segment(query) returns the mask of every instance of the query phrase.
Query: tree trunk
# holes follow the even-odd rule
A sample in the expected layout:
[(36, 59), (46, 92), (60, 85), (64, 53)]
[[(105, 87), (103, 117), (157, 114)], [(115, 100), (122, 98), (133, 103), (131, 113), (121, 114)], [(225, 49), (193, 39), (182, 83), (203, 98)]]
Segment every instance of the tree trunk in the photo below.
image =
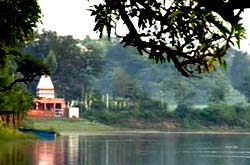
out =
[(12, 115), (12, 124), (14, 128), (16, 125), (16, 120), (15, 116), (16, 116), (14, 112)]

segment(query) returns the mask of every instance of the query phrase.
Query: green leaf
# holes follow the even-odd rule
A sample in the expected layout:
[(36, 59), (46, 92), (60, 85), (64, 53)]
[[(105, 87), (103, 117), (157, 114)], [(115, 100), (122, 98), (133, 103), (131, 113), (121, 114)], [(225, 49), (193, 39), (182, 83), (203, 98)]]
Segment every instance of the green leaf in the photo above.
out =
[(239, 49), (240, 47), (240, 40), (245, 39), (246, 38), (245, 34), (246, 35), (245, 29), (242, 24), (238, 24), (233, 27), (234, 28), (234, 32), (236, 40), (236, 42)]
[(174, 11), (172, 14), (171, 13), (168, 17), (169, 22), (173, 22), (175, 17), (180, 14), (181, 14), (185, 13), (179, 10), (176, 10), (178, 11)]
[(230, 30), (222, 24), (224, 23), (218, 20), (217, 19), (214, 15), (210, 14), (209, 13), (206, 17), (206, 20), (211, 23), (215, 25), (218, 29), (219, 30), (225, 35), (230, 33)]

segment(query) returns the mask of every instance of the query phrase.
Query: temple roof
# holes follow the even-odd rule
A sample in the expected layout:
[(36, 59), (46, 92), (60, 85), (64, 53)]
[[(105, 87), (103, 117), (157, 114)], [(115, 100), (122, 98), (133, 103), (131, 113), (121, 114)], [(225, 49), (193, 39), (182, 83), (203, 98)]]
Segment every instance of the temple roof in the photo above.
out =
[(54, 89), (53, 83), (52, 82), (50, 76), (42, 75), (37, 86), (37, 89)]

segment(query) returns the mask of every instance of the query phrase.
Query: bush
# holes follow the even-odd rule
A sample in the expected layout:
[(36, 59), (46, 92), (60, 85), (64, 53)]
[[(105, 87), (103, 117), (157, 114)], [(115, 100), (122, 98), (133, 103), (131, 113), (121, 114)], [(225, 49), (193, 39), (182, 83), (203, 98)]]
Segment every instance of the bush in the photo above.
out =
[(89, 120), (92, 121), (97, 121), (105, 123), (114, 123), (121, 119), (125, 116), (128, 116), (128, 113), (121, 113), (113, 112), (105, 110), (103, 111), (87, 111), (84, 113), (84, 117)]
[(138, 109), (130, 110), (110, 111), (104, 110), (106, 111), (88, 111), (84, 113), (85, 118), (91, 121), (97, 121), (109, 124), (118, 122), (125, 119), (125, 120), (129, 119), (134, 118), (142, 119), (152, 121), (152, 122), (157, 120), (168, 119), (177, 121), (183, 128), (190, 128), (219, 127), (223, 126), (229, 127), (236, 128), (245, 128), (245, 129), (250, 127), (250, 110), (249, 112), (250, 107), (245, 107), (239, 104), (231, 106), (223, 103), (210, 103), (207, 108), (201, 109), (195, 108), (188, 104), (179, 104), (174, 112), (167, 112), (166, 110), (158, 109), (144, 109), (140, 110)]
[[(248, 120), (250, 120), (250, 115), (246, 115), (246, 113), (245, 108), (241, 107), (230, 106), (222, 103), (213, 103), (208, 106), (208, 107), (201, 110), (194, 108), (187, 104), (182, 104), (178, 105), (174, 113), (175, 118), (182, 124), (182, 127), (189, 128), (196, 128), (202, 126), (208, 127), (213, 126), (236, 126), (245, 127), (249, 125)], [(245, 117), (249, 116), (248, 118)]]
[(236, 125), (237, 116), (233, 107), (222, 103), (221, 104), (217, 104), (213, 103), (215, 104), (211, 104), (206, 108), (203, 110), (208, 113), (207, 114), (206, 118), (203, 119), (206, 121), (208, 121), (215, 125), (226, 125), (231, 126)]
[(20, 132), (16, 130), (11, 128), (7, 128), (2, 126), (0, 126), (0, 140), (5, 141), (9, 141), (21, 139), (37, 139), (34, 135), (26, 134)]
[(181, 120), (185, 118), (188, 119), (190, 119), (194, 110), (193, 109), (189, 104), (179, 104), (176, 108), (174, 112), (174, 113), (176, 117), (176, 118)]

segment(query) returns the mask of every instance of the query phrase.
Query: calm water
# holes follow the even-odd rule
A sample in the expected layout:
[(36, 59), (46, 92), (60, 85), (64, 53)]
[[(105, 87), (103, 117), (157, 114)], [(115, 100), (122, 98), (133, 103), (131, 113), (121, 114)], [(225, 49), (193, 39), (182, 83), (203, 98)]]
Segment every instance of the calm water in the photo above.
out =
[(76, 164), (85, 165), (250, 165), (250, 135), (202, 135), (180, 134), (165, 134), (135, 134), (87, 136), (64, 136), (54, 141), (41, 141), (20, 143), (4, 144), (0, 144), (0, 165), (27, 165), (31, 164), (38, 165), (78, 165)]

